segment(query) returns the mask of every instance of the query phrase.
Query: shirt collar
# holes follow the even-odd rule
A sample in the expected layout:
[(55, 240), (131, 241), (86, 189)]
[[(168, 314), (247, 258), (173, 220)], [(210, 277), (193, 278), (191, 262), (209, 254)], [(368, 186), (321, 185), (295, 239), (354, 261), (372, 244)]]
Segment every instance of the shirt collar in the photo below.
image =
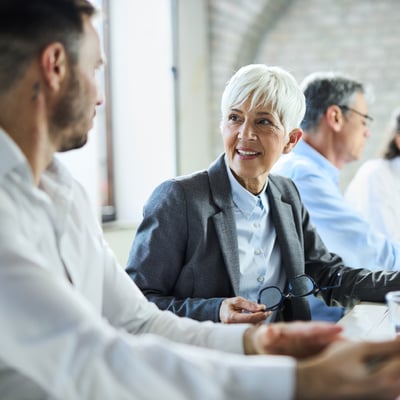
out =
[(262, 191), (257, 195), (252, 194), (241, 185), (234, 176), (229, 166), (226, 155), (225, 155), (224, 159), (227, 172), (231, 187), (232, 199), (234, 203), (246, 217), (250, 216), (255, 208), (260, 204), (262, 208), (268, 211), (269, 205), (265, 193), (268, 183), (268, 178)]
[[(20, 178), (33, 185), (34, 185), (33, 177), (31, 169), (25, 156), (19, 147), (7, 133), (0, 128), (0, 179), (9, 173), (13, 170), (17, 171)], [(41, 185), (46, 187), (46, 192), (51, 186), (53, 187), (52, 191), (58, 190), (56, 188), (66, 187), (69, 188), (72, 184), (72, 177), (64, 166), (55, 157), (43, 173), (40, 184)]]
[(17, 168), (22, 176), (23, 174), (27, 180), (29, 179), (33, 181), (32, 173), (26, 158), (19, 147), (5, 131), (0, 128), (0, 179), (6, 175), (11, 171)]
[(316, 167), (320, 170), (325, 171), (325, 175), (333, 180), (337, 184), (339, 183), (339, 179), (340, 173), (339, 169), (336, 167), (327, 159), (311, 146), (304, 141), (305, 140), (300, 140), (296, 146), (293, 150), (294, 153), (299, 155), (304, 156), (308, 159), (312, 160)]
[(42, 175), (40, 184), (44, 189), (52, 198), (60, 201), (64, 201), (69, 202), (71, 195), (72, 181), (72, 177), (65, 166), (55, 157), (46, 169)]

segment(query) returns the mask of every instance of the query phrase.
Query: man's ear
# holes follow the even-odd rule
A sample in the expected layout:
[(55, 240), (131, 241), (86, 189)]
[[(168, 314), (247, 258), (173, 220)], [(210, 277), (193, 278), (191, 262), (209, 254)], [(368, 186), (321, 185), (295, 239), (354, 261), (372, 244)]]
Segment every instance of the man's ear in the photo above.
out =
[(67, 70), (67, 59), (65, 49), (63, 45), (59, 42), (55, 42), (47, 46), (44, 50), (41, 55), (41, 66), (45, 82), (46, 82), (51, 90), (58, 91), (62, 85), (62, 83), (66, 76)]
[(286, 154), (292, 151), (292, 150), (296, 145), (301, 138), (303, 134), (303, 131), (299, 128), (295, 128), (297, 129), (293, 129), (289, 134), (289, 137), (287, 142), (283, 149), (283, 154)]
[(340, 130), (342, 126), (344, 120), (344, 116), (342, 111), (339, 106), (335, 105), (330, 105), (327, 109), (324, 114), (326, 119), (327, 124), (331, 127), (330, 128), (336, 132)]

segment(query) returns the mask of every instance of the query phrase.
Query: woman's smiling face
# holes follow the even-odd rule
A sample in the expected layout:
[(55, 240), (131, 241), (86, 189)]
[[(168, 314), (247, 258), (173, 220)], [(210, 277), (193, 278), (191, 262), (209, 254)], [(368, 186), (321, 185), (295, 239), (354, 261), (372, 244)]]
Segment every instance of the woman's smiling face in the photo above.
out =
[(240, 184), (252, 193), (257, 194), (262, 190), (271, 169), (284, 150), (288, 140), (284, 127), (277, 113), (269, 106), (260, 106), (251, 108), (251, 97), (241, 105), (232, 107), (224, 118), (221, 124), (221, 130), (225, 151), (229, 164), (231, 170)]

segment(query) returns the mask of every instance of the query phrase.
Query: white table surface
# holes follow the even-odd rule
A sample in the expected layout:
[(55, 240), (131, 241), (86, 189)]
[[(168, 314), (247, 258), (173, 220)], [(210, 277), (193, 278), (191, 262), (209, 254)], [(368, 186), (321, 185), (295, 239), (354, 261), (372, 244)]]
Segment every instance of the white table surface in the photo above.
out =
[(360, 303), (347, 313), (338, 323), (340, 325), (344, 327), (343, 335), (349, 339), (358, 340), (381, 340), (390, 339), (395, 337), (394, 329), (390, 323), (387, 306), (383, 303)]

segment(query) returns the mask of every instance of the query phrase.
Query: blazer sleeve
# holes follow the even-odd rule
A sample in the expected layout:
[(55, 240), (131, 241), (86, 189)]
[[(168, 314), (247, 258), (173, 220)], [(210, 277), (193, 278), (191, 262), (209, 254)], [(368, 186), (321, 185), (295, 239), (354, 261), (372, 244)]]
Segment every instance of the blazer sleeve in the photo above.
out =
[(219, 322), (219, 309), (224, 298), (198, 298), (186, 296), (182, 297), (177, 296), (175, 288), (178, 281), (183, 282), (187, 292), (190, 292), (195, 283), (186, 267), (185, 256), (187, 252), (189, 231), (188, 222), (188, 206), (185, 192), (177, 180), (169, 180), (157, 187), (144, 207), (143, 219), (137, 231), (127, 262), (127, 272), (139, 287), (150, 302), (154, 302), (160, 309), (171, 311), (180, 316), (188, 317), (202, 321), (207, 320)]
[[(338, 304), (346, 307), (351, 307), (359, 301), (385, 302), (385, 293), (391, 291), (400, 289), (400, 272), (384, 271), (373, 271), (363, 268), (354, 268), (344, 265), (342, 258), (338, 255), (330, 252), (325, 245), (319, 235), (315, 227), (310, 221), (309, 213), (302, 203), (296, 188), (294, 184), (295, 191), (290, 203), (294, 204), (294, 214), (297, 226), (297, 230), (304, 248), (304, 252), (305, 272), (311, 276), (320, 287), (334, 285), (338, 273), (342, 274), (342, 279), (340, 287), (330, 290), (320, 292), (320, 294), (325, 300), (327, 304), (334, 305)], [(347, 243), (350, 248), (352, 243)]]

